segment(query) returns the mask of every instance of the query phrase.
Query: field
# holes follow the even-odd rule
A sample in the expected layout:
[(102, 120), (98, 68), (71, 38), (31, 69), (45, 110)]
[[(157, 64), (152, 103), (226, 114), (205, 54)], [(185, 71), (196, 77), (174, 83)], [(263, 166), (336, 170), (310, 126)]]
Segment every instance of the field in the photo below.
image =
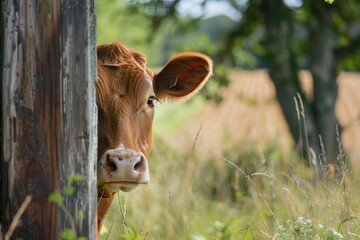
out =
[[(324, 166), (326, 174), (320, 183), (315, 183), (312, 173), (292, 150), (292, 142), (287, 132), (287, 128), (275, 98), (273, 86), (263, 71), (253, 72), (233, 72), (232, 83), (229, 88), (222, 90), (224, 101), (219, 105), (207, 102), (198, 97), (193, 99), (190, 103), (157, 105), (153, 151), (150, 158), (151, 181), (149, 185), (140, 187), (132, 192), (119, 194), (113, 204), (102, 231), (101, 239), (298, 239), (360, 239), (360, 188), (356, 185), (360, 183), (359, 166), (359, 132), (360, 95), (356, 91), (360, 76), (348, 73), (339, 78), (339, 99), (335, 110), (344, 129), (341, 147), (347, 151), (348, 155), (342, 156), (343, 164), (339, 175), (335, 176), (333, 166)], [(304, 86), (311, 97), (311, 81), (306, 72), (301, 72)]]

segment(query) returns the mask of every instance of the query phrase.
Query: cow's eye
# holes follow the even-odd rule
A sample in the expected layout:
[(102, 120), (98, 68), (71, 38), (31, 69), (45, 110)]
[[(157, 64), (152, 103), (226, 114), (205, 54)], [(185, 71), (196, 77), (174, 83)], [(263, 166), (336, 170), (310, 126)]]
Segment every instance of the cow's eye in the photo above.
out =
[(154, 96), (150, 96), (147, 101), (147, 105), (151, 107), (154, 107), (156, 99)]

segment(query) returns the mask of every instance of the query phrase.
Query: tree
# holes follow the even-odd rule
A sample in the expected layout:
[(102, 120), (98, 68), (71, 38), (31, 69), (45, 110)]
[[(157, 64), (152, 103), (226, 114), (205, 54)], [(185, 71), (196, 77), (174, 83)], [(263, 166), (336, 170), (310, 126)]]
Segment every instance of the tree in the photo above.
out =
[[(317, 173), (321, 174), (322, 166), (326, 163), (342, 164), (342, 156), (339, 157), (338, 135), (337, 130), (338, 123), (334, 112), (338, 89), (336, 81), (338, 73), (338, 62), (342, 60), (336, 54), (345, 44), (345, 48), (353, 48), (359, 50), (356, 38), (351, 40), (350, 28), (343, 27), (341, 31), (337, 31), (336, 20), (342, 24), (354, 22), (360, 16), (342, 3), (336, 2), (332, 6), (320, 1), (305, 0), (301, 7), (302, 13), (298, 13), (285, 4), (282, 0), (275, 1), (249, 1), (249, 7), (244, 16), (243, 24), (250, 23), (246, 16), (253, 15), (260, 10), (264, 14), (263, 23), (265, 28), (264, 41), (266, 48), (264, 55), (269, 67), (269, 73), (275, 85), (277, 96), (293, 137), (303, 151), (305, 156), (314, 164)], [(304, 67), (308, 67), (313, 77), (313, 99), (305, 99), (297, 75), (301, 56), (305, 57), (307, 62)], [(304, 109), (304, 124), (301, 130), (298, 126), (297, 119), (289, 100), (298, 93), (301, 97), (302, 105)], [(344, 37), (348, 39), (347, 43), (341, 43), (340, 39)], [(301, 39), (299, 32), (304, 32), (305, 37)], [(250, 9), (255, 13), (249, 14)], [(355, 5), (355, 1), (348, 1)], [(303, 46), (303, 49), (299, 50), (299, 46)], [(350, 11), (346, 15), (344, 11)]]
[[(303, 0), (298, 2), (299, 6), (289, 6), (282, 0), (251, 0), (245, 1), (227, 0), (242, 16), (235, 26), (226, 33), (225, 42), (213, 55), (222, 62), (231, 63), (238, 63), (239, 49), (245, 50), (266, 65), (276, 88), (276, 94), (293, 138), (304, 159), (308, 159), (311, 166), (315, 168), (318, 176), (322, 175), (322, 167), (329, 163), (340, 165), (342, 160), (339, 156), (339, 148), (337, 139), (341, 133), (337, 133), (338, 123), (334, 111), (338, 91), (336, 81), (339, 70), (347, 69), (359, 69), (359, 56), (360, 46), (359, 42), (360, 34), (358, 30), (360, 15), (359, 10), (360, 4), (357, 0), (337, 1), (329, 4), (324, 1)], [(182, 19), (182, 15), (175, 11), (177, 6), (181, 1), (150, 0), (145, 3), (135, 0), (130, 2), (133, 10), (135, 5), (152, 21), (154, 29), (160, 29), (161, 23), (170, 18)], [(299, 68), (308, 68), (313, 76), (313, 98), (306, 98), (298, 77)], [(202, 6), (213, 0), (203, 0)], [(251, 44), (246, 40), (252, 38)]]

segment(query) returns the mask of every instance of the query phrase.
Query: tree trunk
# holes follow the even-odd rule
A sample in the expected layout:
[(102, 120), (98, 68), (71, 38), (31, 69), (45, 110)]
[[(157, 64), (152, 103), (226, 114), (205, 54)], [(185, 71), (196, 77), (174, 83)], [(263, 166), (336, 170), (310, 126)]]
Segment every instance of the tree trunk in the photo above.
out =
[[(96, 221), (96, 144), (97, 140), (96, 123), (97, 119), (94, 83), (96, 79), (95, 12), (93, 0), (79, 1), (64, 0), (58, 1), (14, 1), (6, 0), (1, 3), (3, 17), (1, 21), (3, 28), (1, 32), (2, 43), (1, 100), (1, 226), (2, 234), (17, 239), (59, 239), (62, 234), (75, 239), (80, 236), (85, 236), (89, 239), (95, 239)], [(6, 235), (15, 215), (26, 199), (31, 199), (20, 219), (15, 224), (15, 230), (12, 234)], [(58, 204), (48, 202), (49, 195), (58, 192), (52, 200)]]
[(313, 76), (314, 98), (312, 105), (314, 120), (320, 136), (323, 142), (325, 154), (322, 158), (323, 162), (339, 164), (339, 159), (337, 159), (339, 152), (339, 147), (337, 141), (336, 127), (338, 123), (335, 113), (335, 105), (338, 93), (337, 78), (336, 61), (333, 49), (334, 49), (333, 42), (334, 32), (332, 28), (333, 9), (316, 1), (309, 1), (309, 8), (314, 21), (310, 27), (309, 43), (310, 47), (310, 53), (309, 57), (310, 65), (310, 70)]
[[(334, 33), (331, 26), (333, 13), (331, 8), (325, 6), (318, 1), (310, 1), (306, 3), (310, 5), (310, 14), (313, 20), (308, 40), (310, 48), (309, 58), (310, 68), (313, 78), (314, 93), (312, 103), (305, 98), (298, 77), (298, 68), (294, 49), (292, 44), (296, 44), (294, 37), (292, 22), (292, 10), (285, 6), (282, 0), (275, 1), (262, 1), (262, 6), (265, 17), (267, 57), (269, 65), (269, 73), (274, 83), (276, 90), (276, 94), (289, 127), (291, 133), (297, 145), (301, 147), (302, 153), (309, 161), (311, 166), (314, 166), (318, 180), (322, 173), (322, 166), (327, 163), (339, 163), (339, 149), (337, 141), (335, 107), (338, 92), (336, 80), (337, 76), (335, 56), (333, 50), (332, 41)], [(298, 114), (293, 99), (298, 93), (301, 97), (302, 101), (301, 105), (297, 97), (298, 106), (303, 106), (304, 111), (304, 115), (300, 114), (301, 121), (298, 120)]]
[(269, 74), (275, 86), (277, 97), (285, 118), (288, 124), (290, 132), (295, 142), (297, 147), (304, 159), (309, 160), (309, 165), (315, 169), (316, 176), (319, 177), (321, 173), (321, 168), (318, 158), (314, 158), (313, 152), (316, 156), (320, 151), (320, 147), (317, 126), (315, 122), (311, 107), (305, 96), (299, 80), (298, 73), (297, 57), (294, 50), (293, 44), (296, 44), (293, 29), (292, 10), (285, 6), (282, 0), (268, 1), (263, 0), (261, 5), (265, 18), (266, 38), (265, 42), (267, 50), (266, 56), (269, 66)]

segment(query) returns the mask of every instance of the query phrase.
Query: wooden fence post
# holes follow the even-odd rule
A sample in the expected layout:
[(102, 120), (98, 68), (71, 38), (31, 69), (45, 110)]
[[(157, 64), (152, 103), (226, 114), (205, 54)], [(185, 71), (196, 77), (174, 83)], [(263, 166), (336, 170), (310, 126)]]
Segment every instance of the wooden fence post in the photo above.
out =
[[(27, 0), (3, 0), (1, 4), (1, 22), (0, 26), (1, 52), (0, 62), (1, 92), (1, 162), (0, 169), (1, 173), (0, 236), (6, 237), (14, 217), (25, 200), (31, 199), (20, 219), (17, 223), (11, 238), (36, 239), (60, 239), (62, 234), (66, 237), (73, 239), (83, 236), (94, 240), (96, 227), (95, 219), (97, 194), (96, 189), (97, 111), (95, 101), (96, 59), (96, 22), (94, 0), (75, 1), (71, 0), (47, 1)], [(49, 194), (53, 197), (52, 204), (48, 200)]]

